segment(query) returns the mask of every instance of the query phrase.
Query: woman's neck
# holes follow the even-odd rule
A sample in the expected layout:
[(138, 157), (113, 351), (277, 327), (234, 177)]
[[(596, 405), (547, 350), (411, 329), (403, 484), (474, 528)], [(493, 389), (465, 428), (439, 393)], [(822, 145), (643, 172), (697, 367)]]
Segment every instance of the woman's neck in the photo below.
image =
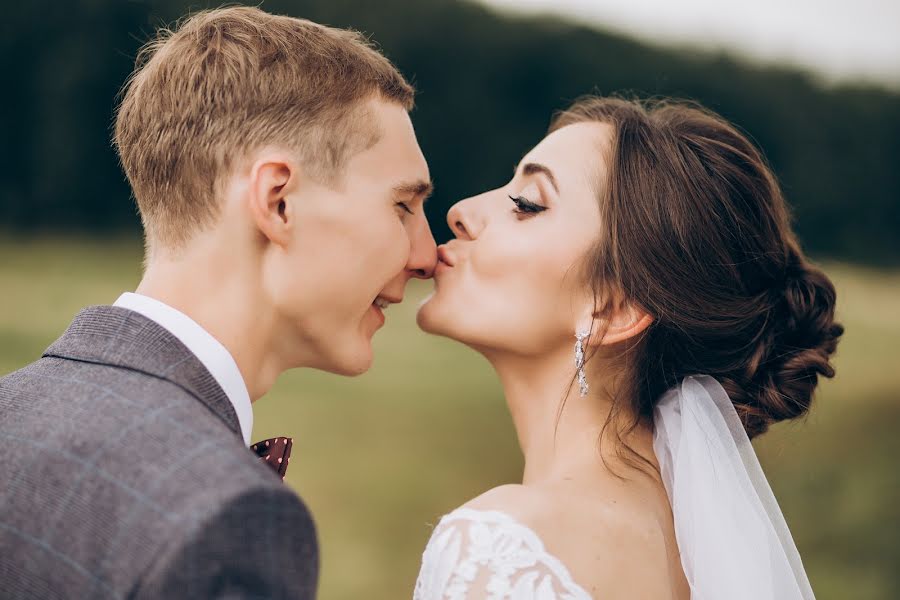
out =
[[(612, 400), (616, 391), (608, 386), (611, 378), (598, 361), (588, 361), (594, 364), (587, 376), (590, 388), (588, 395), (581, 398), (575, 378), (574, 356), (570, 347), (541, 357), (514, 355), (488, 355), (489, 360), (499, 375), (525, 460), (523, 484), (536, 484), (573, 479), (584, 473), (600, 474), (609, 471), (606, 467), (622, 465), (621, 454), (617, 452), (616, 423), (611, 421), (607, 431), (603, 433), (613, 405)], [(640, 426), (622, 440), (643, 456), (652, 460), (652, 437), (648, 427)]]

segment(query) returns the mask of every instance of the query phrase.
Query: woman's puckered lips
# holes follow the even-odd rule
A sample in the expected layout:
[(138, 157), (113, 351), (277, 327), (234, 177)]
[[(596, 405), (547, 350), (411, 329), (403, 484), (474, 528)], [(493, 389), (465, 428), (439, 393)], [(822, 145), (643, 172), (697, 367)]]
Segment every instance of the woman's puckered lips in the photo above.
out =
[(437, 254), (439, 262), (445, 263), (446, 265), (452, 267), (457, 263), (456, 258), (446, 245), (441, 244), (437, 248)]

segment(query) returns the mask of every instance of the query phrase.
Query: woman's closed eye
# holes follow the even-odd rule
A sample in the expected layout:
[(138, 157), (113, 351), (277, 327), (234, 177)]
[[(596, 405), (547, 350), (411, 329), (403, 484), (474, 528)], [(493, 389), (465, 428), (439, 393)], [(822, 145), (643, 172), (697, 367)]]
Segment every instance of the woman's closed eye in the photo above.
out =
[(407, 203), (403, 202), (398, 202), (397, 201), (396, 206), (400, 207), (402, 210), (409, 214), (415, 214), (411, 209)]
[(532, 202), (521, 196), (514, 196), (510, 195), (509, 198), (515, 205), (514, 213), (525, 216), (532, 215), (545, 211), (547, 207)]

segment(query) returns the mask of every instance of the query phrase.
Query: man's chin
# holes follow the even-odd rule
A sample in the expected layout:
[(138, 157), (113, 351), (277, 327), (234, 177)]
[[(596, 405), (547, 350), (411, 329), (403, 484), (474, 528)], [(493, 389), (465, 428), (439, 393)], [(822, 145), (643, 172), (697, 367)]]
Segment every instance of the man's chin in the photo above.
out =
[(358, 344), (356, 348), (337, 358), (332, 368), (326, 369), (332, 373), (343, 376), (352, 377), (358, 376), (368, 371), (372, 365), (373, 361), (373, 354), (371, 340), (361, 340)]

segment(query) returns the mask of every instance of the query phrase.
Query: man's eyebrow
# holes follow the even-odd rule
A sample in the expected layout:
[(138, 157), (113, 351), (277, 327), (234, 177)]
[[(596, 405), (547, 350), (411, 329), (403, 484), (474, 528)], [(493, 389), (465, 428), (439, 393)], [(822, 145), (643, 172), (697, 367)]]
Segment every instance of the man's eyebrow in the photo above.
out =
[(400, 196), (405, 196), (422, 197), (424, 202), (433, 192), (433, 184), (429, 181), (421, 180), (411, 182), (407, 182), (396, 185), (393, 189), (395, 195)]
[(521, 168), (523, 175), (527, 176), (537, 174), (544, 174), (550, 182), (557, 194), (559, 194), (559, 188), (555, 177), (551, 169), (545, 165), (538, 163), (530, 162), (523, 165)]

